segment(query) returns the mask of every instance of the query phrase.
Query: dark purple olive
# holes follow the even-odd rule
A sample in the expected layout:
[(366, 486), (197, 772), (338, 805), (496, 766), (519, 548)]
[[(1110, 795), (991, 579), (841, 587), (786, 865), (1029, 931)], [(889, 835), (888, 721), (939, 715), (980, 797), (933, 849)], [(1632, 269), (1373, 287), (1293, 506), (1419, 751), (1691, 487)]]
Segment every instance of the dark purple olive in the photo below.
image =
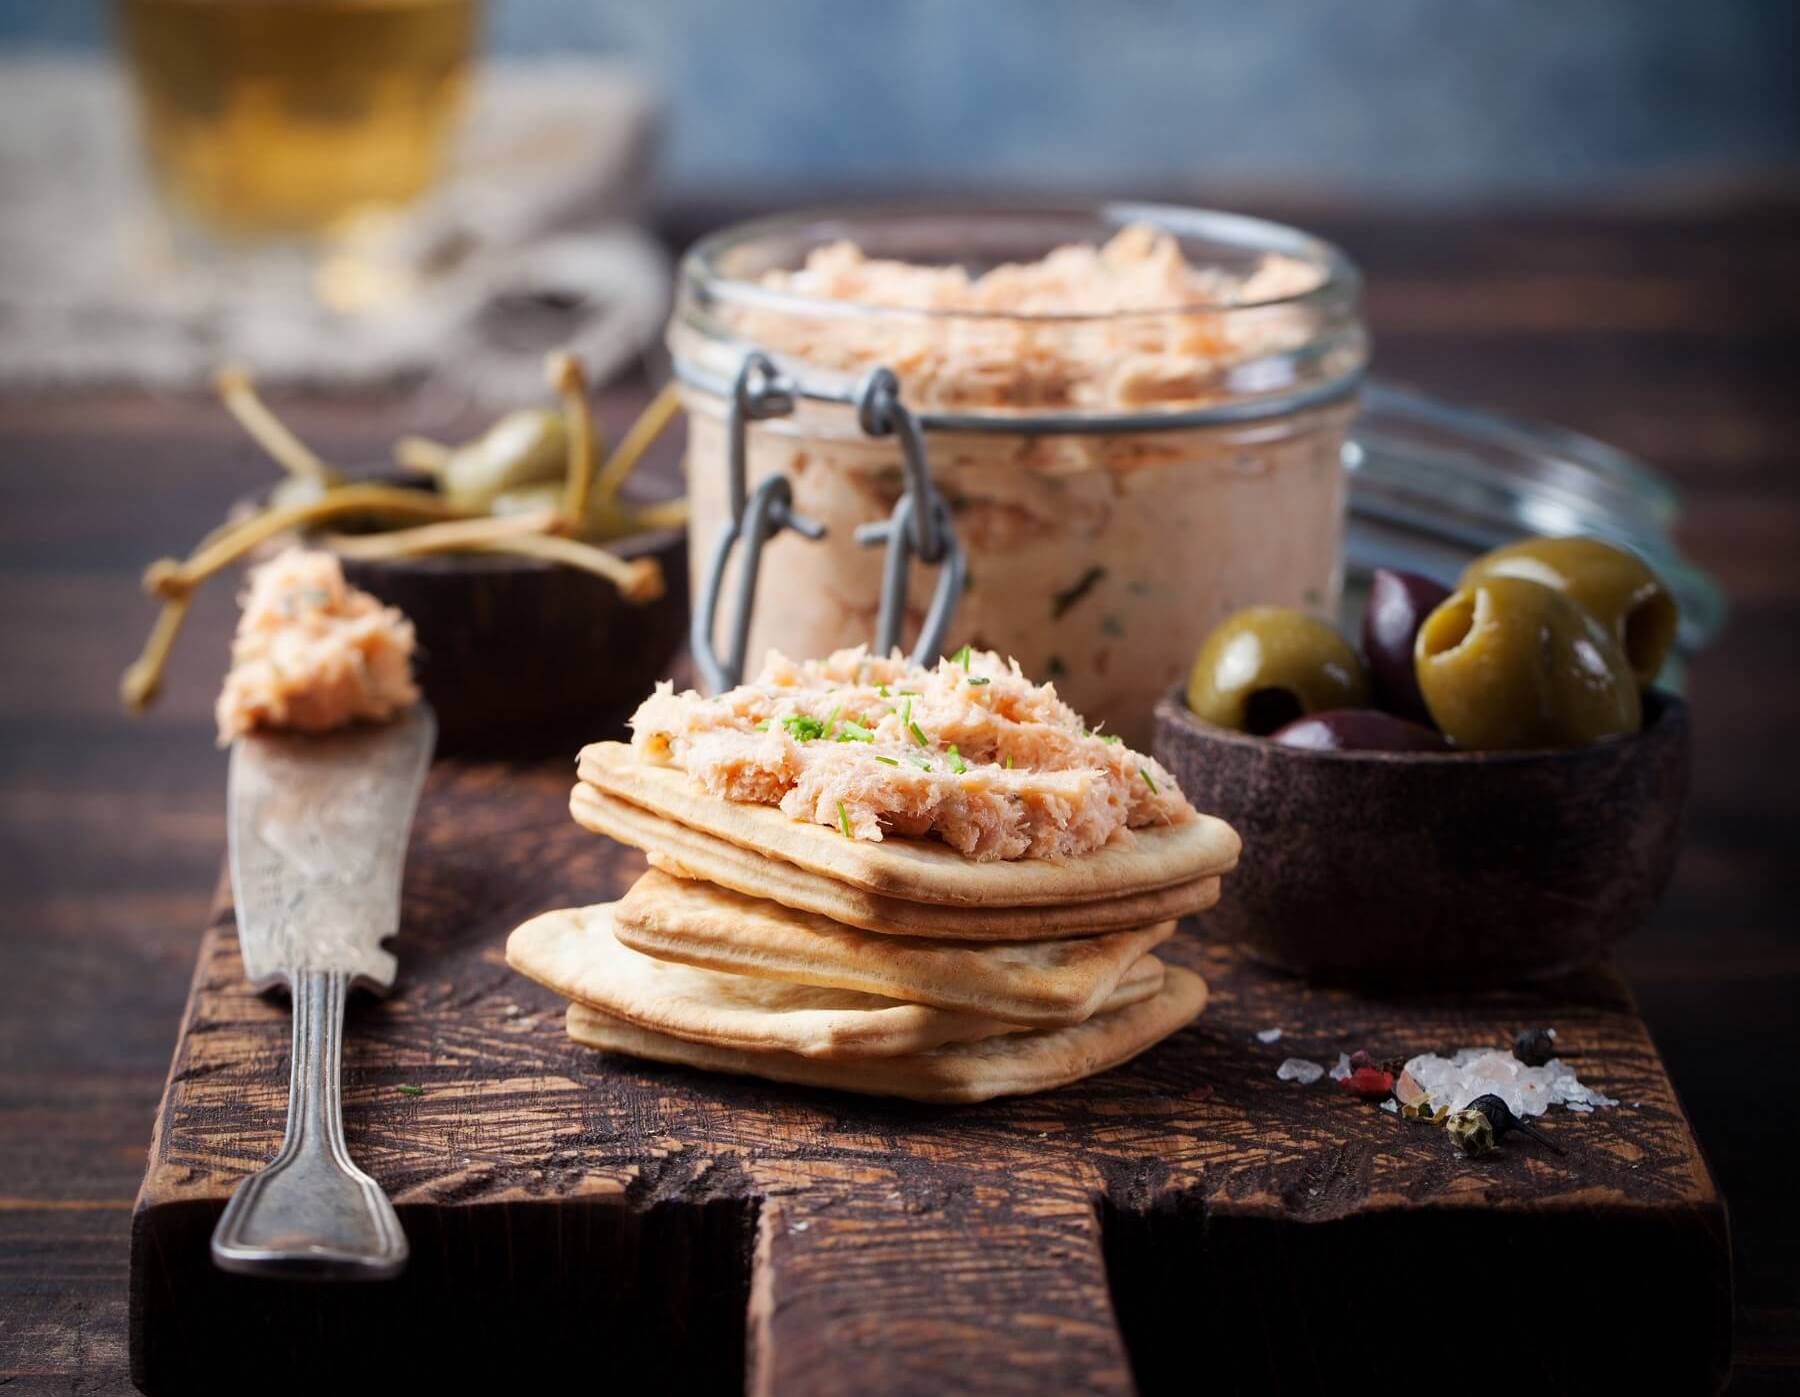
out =
[(1370, 709), (1336, 709), (1305, 716), (1286, 725), (1273, 734), (1270, 740), (1285, 746), (1321, 752), (1382, 751), (1442, 752), (1451, 750), (1445, 738), (1434, 730), (1381, 711)]
[(1363, 617), (1362, 644), (1377, 706), (1390, 713), (1427, 723), (1431, 721), (1416, 678), (1414, 655), (1415, 637), (1425, 618), (1451, 594), (1450, 589), (1420, 574), (1379, 568), (1374, 571)]

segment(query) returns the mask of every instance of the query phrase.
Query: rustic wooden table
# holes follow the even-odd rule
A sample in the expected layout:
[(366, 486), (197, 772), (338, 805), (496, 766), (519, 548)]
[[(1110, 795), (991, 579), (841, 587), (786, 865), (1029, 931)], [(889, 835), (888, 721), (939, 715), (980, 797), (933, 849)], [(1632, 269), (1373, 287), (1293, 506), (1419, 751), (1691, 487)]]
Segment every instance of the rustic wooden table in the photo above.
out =
[[(1800, 1054), (1800, 943), (1783, 908), (1800, 889), (1790, 853), (1800, 807), (1790, 730), (1800, 683), (1800, 482), (1790, 458), (1800, 410), (1781, 364), (1800, 341), (1800, 266), (1792, 207), (1732, 207), (1679, 215), (1398, 217), (1283, 209), (1342, 241), (1366, 268), (1382, 373), (1445, 394), (1569, 424), (1642, 454), (1672, 475), (1687, 494), (1684, 543), (1732, 592), (1734, 619), (1690, 676), (1699, 742), (1688, 845), (1676, 882), (1653, 923), (1620, 958), (1730, 1203), (1736, 1245), (1736, 1391), (1787, 1391), (1800, 1377), (1800, 1199), (1792, 1184), (1800, 1131), (1782, 1093)], [(137, 725), (117, 715), (114, 684), (151, 618), (134, 585), (146, 559), (184, 548), (234, 496), (267, 478), (253, 448), (206, 402), (113, 393), (0, 398), (0, 1048), (0, 1382), (26, 1392), (127, 1390), (125, 1292), (129, 1215), (223, 842), (223, 762), (211, 745), (209, 707), (232, 614), (227, 587), (202, 595), (160, 709)], [(431, 402), (386, 398), (293, 402), (293, 418), (327, 455), (355, 462), (380, 441), (437, 414)], [(628, 418), (636, 390), (609, 394), (607, 415)], [(1581, 1257), (1548, 1258), (1550, 1288)]]

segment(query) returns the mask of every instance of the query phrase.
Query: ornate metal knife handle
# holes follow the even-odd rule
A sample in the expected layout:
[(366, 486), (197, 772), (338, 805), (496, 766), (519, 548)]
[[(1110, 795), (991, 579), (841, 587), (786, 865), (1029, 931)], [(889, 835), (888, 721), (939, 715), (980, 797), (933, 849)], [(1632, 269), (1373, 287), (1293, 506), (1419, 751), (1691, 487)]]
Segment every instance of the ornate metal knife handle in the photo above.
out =
[[(729, 392), (727, 415), (727, 459), (730, 517), (716, 542), (691, 620), (690, 648), (707, 688), (715, 693), (742, 682), (763, 545), (787, 528), (815, 541), (825, 536), (825, 526), (792, 512), (792, 486), (784, 476), (769, 476), (752, 493), (747, 487), (747, 434), (749, 422), (790, 414), (800, 396), (815, 396), (780, 375), (767, 355), (753, 349), (744, 355)], [(874, 646), (884, 656), (898, 644), (913, 559), (942, 567), (938, 583), (912, 654), (915, 663), (926, 663), (939, 652), (965, 578), (964, 556), (952, 529), (949, 511), (931, 483), (921, 420), (900, 402), (898, 380), (889, 368), (873, 369), (851, 394), (820, 399), (854, 406), (861, 429), (871, 437), (895, 435), (900, 444), (906, 485), (889, 519), (858, 527), (855, 537), (859, 544), (887, 546)], [(738, 545), (744, 550), (725, 654), (720, 656), (714, 637), (725, 571)]]
[(345, 971), (306, 969), (289, 974), (293, 1021), (290, 1088), (286, 1132), (278, 1157), (238, 1186), (216, 1228), (210, 1245), (215, 1262), (225, 1270), (247, 1274), (327, 1280), (388, 1279), (402, 1272), (409, 1248), (392, 1206), (377, 1184), (350, 1160), (343, 1134), (341, 1098), (341, 1052), (345, 1003), (351, 975)]

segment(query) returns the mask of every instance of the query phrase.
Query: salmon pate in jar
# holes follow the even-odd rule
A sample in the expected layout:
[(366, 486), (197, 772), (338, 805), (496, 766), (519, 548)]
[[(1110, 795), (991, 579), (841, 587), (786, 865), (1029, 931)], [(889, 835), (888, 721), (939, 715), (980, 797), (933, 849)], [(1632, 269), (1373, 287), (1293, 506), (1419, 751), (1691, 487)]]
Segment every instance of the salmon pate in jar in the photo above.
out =
[[(790, 483), (793, 512), (824, 527), (821, 539), (780, 531), (764, 547), (746, 655), (754, 666), (768, 650), (815, 657), (871, 640), (882, 595), (883, 553), (857, 542), (857, 528), (889, 519), (907, 483), (900, 436), (869, 434), (858, 414), (858, 385), (886, 369), (919, 428), (930, 477), (967, 566), (946, 643), (999, 651), (1134, 745), (1147, 744), (1153, 703), (1181, 677), (1204, 636), (1222, 616), (1253, 602), (1333, 614), (1340, 592), (1346, 483), (1342, 449), (1367, 351), (1354, 270), (1332, 246), (1290, 229), (1236, 216), (1157, 206), (1123, 205), (1080, 210), (843, 213), (775, 219), (716, 234), (687, 254), (669, 336), (688, 416), (691, 553), (697, 593), (716, 539), (733, 521), (731, 395), (746, 354), (764, 354), (793, 391), (783, 410), (743, 424), (742, 456), (749, 487), (778, 474)], [(906, 631), (918, 627), (934, 582), (928, 563), (914, 559)]]

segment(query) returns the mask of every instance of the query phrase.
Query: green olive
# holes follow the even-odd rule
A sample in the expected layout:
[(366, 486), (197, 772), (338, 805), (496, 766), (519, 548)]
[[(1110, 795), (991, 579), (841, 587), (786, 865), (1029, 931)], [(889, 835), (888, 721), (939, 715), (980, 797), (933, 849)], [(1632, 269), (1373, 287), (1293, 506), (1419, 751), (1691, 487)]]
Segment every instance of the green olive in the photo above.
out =
[(1457, 747), (1487, 750), (1571, 747), (1638, 730), (1641, 720), (1639, 688), (1620, 646), (1592, 615), (1555, 589), (1519, 578), (1491, 575), (1463, 586), (1428, 615), (1415, 642), (1415, 668), (1421, 692), (1434, 723)]
[(1494, 575), (1526, 579), (1561, 591), (1594, 616), (1613, 635), (1624, 652), (1640, 685), (1652, 684), (1676, 636), (1679, 607), (1659, 577), (1636, 555), (1593, 538), (1530, 538), (1495, 550), (1474, 561), (1461, 577), (1462, 586)]
[(1188, 706), (1203, 720), (1228, 728), (1266, 736), (1298, 718), (1319, 711), (1366, 706), (1369, 690), (1368, 678), (1355, 652), (1331, 626), (1304, 613), (1273, 607), (1251, 607), (1232, 614), (1211, 631), (1194, 662), (1187, 689)]

